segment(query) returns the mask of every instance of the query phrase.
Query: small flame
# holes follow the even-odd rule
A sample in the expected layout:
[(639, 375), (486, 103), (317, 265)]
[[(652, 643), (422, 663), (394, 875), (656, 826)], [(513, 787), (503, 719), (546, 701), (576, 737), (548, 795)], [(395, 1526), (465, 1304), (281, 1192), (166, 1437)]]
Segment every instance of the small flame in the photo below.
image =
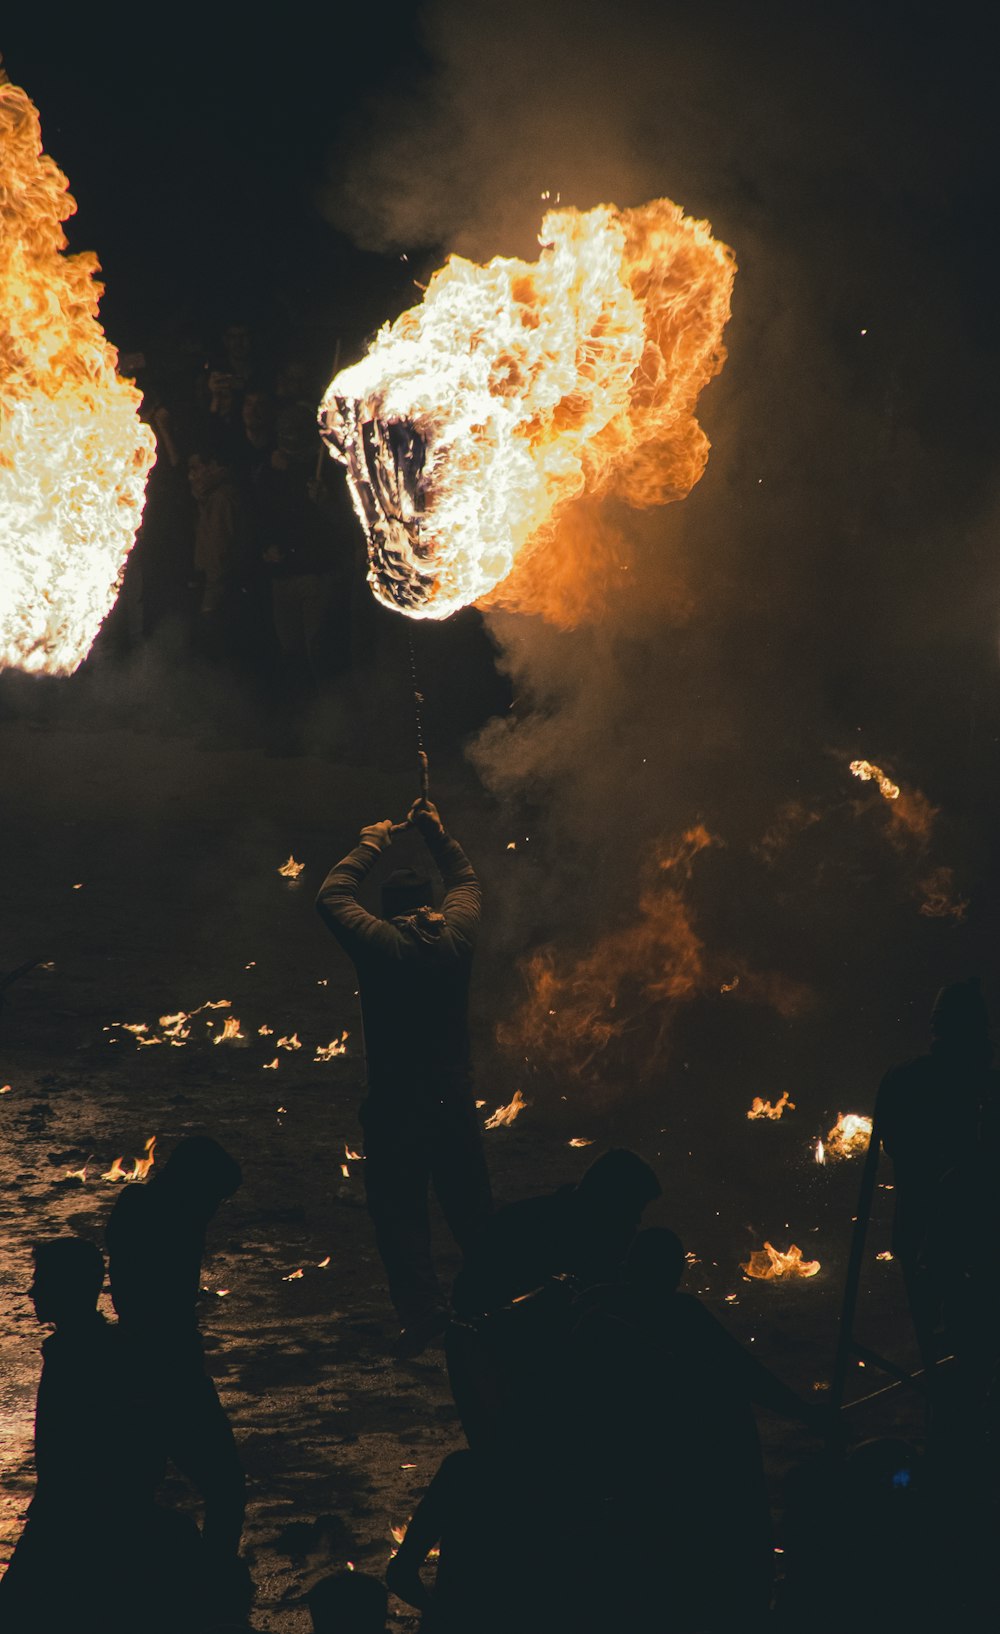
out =
[(817, 1164), (824, 1165), (826, 1162), (826, 1155), (825, 1146), (821, 1137), (817, 1141), (815, 1151), (815, 1160)]
[(213, 1039), (213, 1045), (243, 1040), (244, 1036), (240, 1031), (240, 1023), (237, 1017), (231, 1016), (225, 1019), (222, 1033), (216, 1035)]
[(263, 1070), (274, 1070), (279, 1067), (280, 1061), (277, 1055), (272, 1061), (263, 1064)]
[(876, 1254), (876, 1260), (883, 1262), (887, 1262), (892, 1261), (894, 1257), (891, 1251), (886, 1250)]
[(332, 1040), (328, 1045), (318, 1045), (313, 1058), (314, 1062), (321, 1063), (346, 1055), (349, 1035), (348, 1031), (344, 1030), (339, 1039)]
[(754, 1097), (751, 1108), (746, 1115), (749, 1120), (765, 1119), (770, 1120), (779, 1120), (786, 1109), (790, 1111), (795, 1109), (795, 1103), (790, 1101), (789, 1094), (786, 1090), (775, 1103), (758, 1097)]
[(830, 1159), (837, 1160), (849, 1158), (867, 1152), (872, 1130), (872, 1118), (863, 1115), (853, 1114), (838, 1114), (838, 1119), (835, 1125), (828, 1133), (826, 1145), (826, 1154)]
[(296, 1032), (289, 1036), (283, 1037), (279, 1037), (276, 1044), (277, 1048), (292, 1051), (296, 1051), (302, 1048), (301, 1042), (298, 1037)]
[(124, 1157), (119, 1157), (115, 1159), (110, 1169), (101, 1176), (102, 1180), (110, 1182), (128, 1182), (145, 1180), (154, 1164), (154, 1155), (157, 1136), (152, 1136), (145, 1144), (145, 1154), (143, 1158), (134, 1158), (131, 1172), (123, 1169)]
[(362, 1161), (362, 1154), (352, 1151), (345, 1141), (344, 1150), (345, 1159), (349, 1162)]
[(279, 875), (296, 881), (302, 873), (305, 865), (296, 861), (291, 853), (288, 859), (278, 870)]
[(595, 1143), (592, 1139), (581, 1137), (575, 1137), (569, 1140), (568, 1145), (572, 1148), (585, 1148)]
[(886, 800), (893, 801), (898, 800), (900, 793), (900, 787), (892, 782), (882, 770), (867, 760), (858, 759), (851, 761), (849, 769), (854, 776), (865, 782), (870, 781), (876, 782), (881, 794)]
[(324, 1259), (318, 1262), (318, 1268), (328, 1268), (331, 1263), (331, 1256), (327, 1255)]
[(776, 1249), (766, 1240), (762, 1249), (752, 1251), (748, 1262), (740, 1264), (740, 1270), (749, 1278), (768, 1281), (784, 1278), (812, 1278), (821, 1270), (820, 1262), (803, 1260), (801, 1250), (793, 1243), (785, 1253)]
[(282, 1277), (282, 1280), (288, 1282), (295, 1280), (302, 1279), (304, 1276), (304, 1270), (301, 1268), (297, 1268), (291, 1273)]
[(511, 1125), (528, 1104), (524, 1099), (519, 1089), (514, 1092), (513, 1100), (505, 1106), (499, 1107), (490, 1117), (485, 1120), (484, 1128), (488, 1130)]

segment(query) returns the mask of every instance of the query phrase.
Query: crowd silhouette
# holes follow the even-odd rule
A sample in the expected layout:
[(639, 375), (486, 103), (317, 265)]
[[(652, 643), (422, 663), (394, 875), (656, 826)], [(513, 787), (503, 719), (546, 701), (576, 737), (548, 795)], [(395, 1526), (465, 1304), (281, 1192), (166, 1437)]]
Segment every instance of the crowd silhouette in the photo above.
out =
[[(687, 1258), (681, 1235), (643, 1220), (662, 1190), (653, 1168), (629, 1149), (602, 1151), (577, 1182), (494, 1209), (473, 1097), (467, 1006), (481, 895), (473, 868), (425, 795), (408, 814), (442, 877), (440, 908), (430, 879), (408, 872), (387, 877), (376, 916), (358, 898), (398, 825), (372, 823), (323, 883), (316, 906), (357, 970), (368, 1066), (364, 1124), (369, 1213), (401, 1330), (393, 1348), (404, 1359), (441, 1343), (466, 1444), (443, 1457), (381, 1581), (352, 1569), (319, 1579), (305, 1596), (315, 1634), (373, 1634), (386, 1628), (389, 1592), (419, 1612), (422, 1634), (605, 1634), (619, 1630), (696, 1634), (972, 1627), (989, 1591), (999, 1489), (995, 1474), (1000, 1336), (994, 1254), (995, 1152), (1000, 1102), (983, 998), (976, 980), (945, 988), (934, 1007), (929, 1054), (888, 1072), (877, 1095), (867, 1185), (881, 1149), (894, 1164), (895, 1245), (922, 1360), (928, 1427), (921, 1447), (892, 1437), (849, 1446), (839, 1399), (825, 1407), (797, 1396), (683, 1286)], [(253, 1582), (240, 1553), (246, 1496), (240, 1451), (205, 1363), (196, 1310), (208, 1224), (243, 1181), (239, 1163), (207, 1134), (183, 1137), (154, 1176), (119, 1193), (105, 1233), (115, 1324), (97, 1310), (106, 1268), (98, 1245), (74, 1236), (38, 1244), (29, 1294), (39, 1322), (55, 1329), (43, 1344), (35, 1423), (36, 1495), (0, 1591), (0, 1626), (14, 1634), (133, 1630), (140, 1595), (143, 1630), (218, 1633), (251, 1627)], [(759, 1410), (799, 1423), (814, 1439), (814, 1455), (786, 1474), (777, 1546), (756, 1416)], [(449, 1297), (432, 1266), (427, 1210), (432, 1183), (464, 1260)], [(200, 1502), (201, 1527), (156, 1502), (169, 1465), (188, 1478)]]

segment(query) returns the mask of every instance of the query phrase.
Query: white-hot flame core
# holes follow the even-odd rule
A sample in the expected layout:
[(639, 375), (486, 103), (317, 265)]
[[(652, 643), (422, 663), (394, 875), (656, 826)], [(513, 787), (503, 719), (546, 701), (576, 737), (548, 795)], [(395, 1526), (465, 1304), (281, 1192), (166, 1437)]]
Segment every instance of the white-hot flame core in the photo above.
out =
[(652, 504), (685, 496), (704, 470), (709, 444), (692, 414), (700, 389), (723, 365), (722, 344), (735, 268), (730, 251), (667, 199), (633, 209), (552, 210), (543, 219), (537, 263), (498, 256), (482, 267), (454, 255), (430, 280), (423, 303), (383, 329), (365, 358), (337, 375), (324, 396), (319, 420), (333, 453), (346, 464), (355, 507), (370, 539), (370, 583), (378, 600), (413, 617), (441, 618), (484, 596), (508, 576), (519, 553), (542, 539), (565, 503), (582, 494), (618, 493), (632, 504)]
[(71, 674), (85, 658), (114, 600), (142, 514), (147, 475), (155, 456), (155, 437), (138, 418), (140, 392), (116, 375), (117, 352), (105, 339), (97, 315), (101, 286), (95, 279), (99, 264), (91, 253), (68, 255), (61, 223), (76, 210), (64, 175), (42, 149), (38, 114), (25, 92), (0, 78), (0, 666), (53, 674)]

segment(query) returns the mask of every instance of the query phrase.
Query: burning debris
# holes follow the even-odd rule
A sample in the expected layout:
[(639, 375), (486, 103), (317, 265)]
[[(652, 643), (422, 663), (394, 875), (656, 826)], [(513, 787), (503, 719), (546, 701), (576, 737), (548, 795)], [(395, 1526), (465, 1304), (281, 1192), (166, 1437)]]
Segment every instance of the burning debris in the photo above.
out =
[(296, 861), (291, 853), (286, 862), (277, 870), (280, 875), (293, 881), (297, 881), (304, 870), (305, 865)]
[(348, 1031), (344, 1030), (339, 1039), (335, 1039), (326, 1045), (317, 1045), (313, 1059), (315, 1063), (322, 1063), (346, 1055), (349, 1035)]
[(155, 436), (139, 419), (140, 392), (114, 372), (118, 357), (98, 322), (98, 262), (91, 252), (67, 255), (62, 223), (76, 211), (66, 178), (42, 149), (38, 114), (28, 96), (0, 70), (0, 446), (0, 538), (4, 542), (0, 587), (0, 669), (11, 666), (31, 673), (70, 674), (82, 663), (116, 597), (124, 566), (141, 519), (147, 475), (155, 457)]
[[(825, 1144), (819, 1141), (817, 1151), (817, 1161), (840, 1160), (863, 1154), (867, 1151), (872, 1131), (872, 1118), (863, 1115), (853, 1114), (838, 1114), (837, 1122), (828, 1133)], [(818, 1155), (822, 1147), (824, 1156)]]
[(585, 1148), (594, 1144), (594, 1140), (589, 1138), (579, 1137), (575, 1137), (568, 1140), (568, 1145), (572, 1148)]
[(383, 605), (419, 618), (442, 618), (492, 592), (536, 547), (545, 546), (547, 564), (561, 511), (578, 495), (617, 495), (638, 506), (684, 498), (703, 473), (710, 444), (693, 415), (700, 391), (721, 368), (735, 266), (730, 251), (667, 199), (633, 209), (551, 210), (543, 219), (537, 263), (498, 257), (482, 267), (455, 255), (431, 278), (423, 303), (381, 330), (366, 358), (335, 376), (321, 404), (320, 426), (333, 455), (346, 466), (349, 489), (369, 544), (369, 583)]
[(786, 1109), (790, 1111), (795, 1110), (795, 1103), (790, 1101), (789, 1093), (785, 1090), (777, 1102), (773, 1103), (760, 1097), (754, 1097), (751, 1108), (746, 1115), (749, 1120), (779, 1120)]
[(498, 1108), (484, 1122), (485, 1130), (491, 1130), (512, 1125), (520, 1113), (529, 1104), (524, 1099), (521, 1092), (518, 1088), (509, 1104)]
[(895, 801), (899, 799), (900, 793), (900, 787), (891, 781), (885, 773), (878, 767), (866, 760), (858, 759), (851, 762), (849, 767), (851, 774), (865, 782), (872, 781), (876, 783), (883, 798), (889, 801)]
[(793, 1243), (785, 1253), (776, 1249), (766, 1240), (762, 1249), (752, 1251), (748, 1262), (740, 1264), (740, 1271), (749, 1279), (769, 1281), (782, 1279), (811, 1278), (818, 1274), (821, 1268), (820, 1262), (803, 1260), (801, 1250)]
[(238, 1018), (232, 1016), (225, 1018), (222, 1032), (213, 1038), (213, 1045), (219, 1045), (225, 1043), (235, 1043), (244, 1040), (244, 1036), (240, 1030), (240, 1023)]
[(301, 1042), (298, 1037), (297, 1032), (293, 1032), (290, 1036), (279, 1037), (276, 1042), (276, 1048), (283, 1049), (292, 1052), (300, 1050), (302, 1046)]
[[(120, 1157), (115, 1159), (110, 1169), (101, 1176), (102, 1180), (109, 1182), (129, 1182), (145, 1180), (154, 1164), (154, 1155), (157, 1136), (145, 1141), (144, 1158), (134, 1158), (131, 1172), (123, 1168), (124, 1158)], [(81, 1178), (86, 1179), (85, 1169)]]

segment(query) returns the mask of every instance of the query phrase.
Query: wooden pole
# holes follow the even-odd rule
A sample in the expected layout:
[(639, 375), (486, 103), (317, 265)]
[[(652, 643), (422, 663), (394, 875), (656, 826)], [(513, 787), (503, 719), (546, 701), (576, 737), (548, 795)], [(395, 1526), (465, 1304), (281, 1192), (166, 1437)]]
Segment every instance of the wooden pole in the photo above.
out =
[(832, 1385), (831, 1402), (835, 1415), (839, 1415), (844, 1403), (847, 1372), (854, 1345), (854, 1325), (864, 1252), (876, 1184), (881, 1148), (881, 1132), (876, 1105), (861, 1181), (843, 1298)]

